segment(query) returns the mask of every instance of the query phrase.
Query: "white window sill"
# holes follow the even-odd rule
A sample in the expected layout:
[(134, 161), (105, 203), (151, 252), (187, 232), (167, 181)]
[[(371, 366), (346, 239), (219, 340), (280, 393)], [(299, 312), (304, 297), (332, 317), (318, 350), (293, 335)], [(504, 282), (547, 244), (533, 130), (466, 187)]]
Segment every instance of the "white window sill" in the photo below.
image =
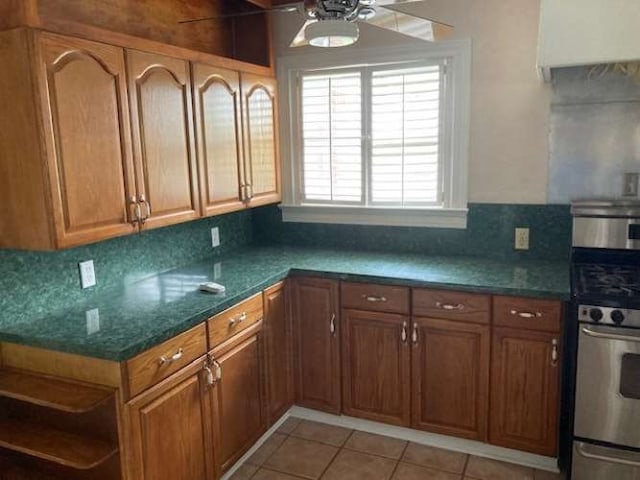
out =
[(281, 205), (283, 222), (346, 224), (390, 226), (406, 226), (466, 229), (468, 208), (387, 208), (365, 207), (337, 206)]

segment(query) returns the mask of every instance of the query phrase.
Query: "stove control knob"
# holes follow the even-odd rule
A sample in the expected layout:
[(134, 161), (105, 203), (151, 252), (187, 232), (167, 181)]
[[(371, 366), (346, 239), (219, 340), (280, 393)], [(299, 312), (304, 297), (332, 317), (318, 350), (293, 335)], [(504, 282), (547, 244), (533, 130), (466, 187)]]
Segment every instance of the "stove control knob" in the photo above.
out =
[(625, 317), (623, 312), (619, 310), (613, 310), (610, 315), (613, 322), (617, 325), (619, 325), (624, 321)]
[(598, 322), (603, 318), (603, 313), (601, 309), (597, 308), (591, 308), (589, 312), (589, 316), (593, 321)]

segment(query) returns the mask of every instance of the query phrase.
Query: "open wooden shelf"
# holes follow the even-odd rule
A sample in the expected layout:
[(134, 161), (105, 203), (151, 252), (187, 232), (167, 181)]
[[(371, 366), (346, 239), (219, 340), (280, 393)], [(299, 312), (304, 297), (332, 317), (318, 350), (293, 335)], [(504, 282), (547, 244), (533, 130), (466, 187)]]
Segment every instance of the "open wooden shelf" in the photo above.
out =
[(109, 399), (114, 393), (110, 390), (51, 378), (12, 370), (0, 370), (0, 397), (4, 397), (70, 413), (84, 413), (94, 409)]
[(101, 464), (110, 458), (118, 451), (117, 447), (106, 442), (54, 429), (41, 425), (30, 424), (23, 421), (7, 420), (0, 420), (0, 447), (52, 462), (61, 465), (80, 470), (85, 470), (93, 468)]
[(39, 471), (39, 470), (18, 466), (7, 465), (9, 466), (2, 466), (3, 470), (1, 471), (2, 477), (1, 475), (2, 480), (62, 480), (62, 477), (57, 476)]

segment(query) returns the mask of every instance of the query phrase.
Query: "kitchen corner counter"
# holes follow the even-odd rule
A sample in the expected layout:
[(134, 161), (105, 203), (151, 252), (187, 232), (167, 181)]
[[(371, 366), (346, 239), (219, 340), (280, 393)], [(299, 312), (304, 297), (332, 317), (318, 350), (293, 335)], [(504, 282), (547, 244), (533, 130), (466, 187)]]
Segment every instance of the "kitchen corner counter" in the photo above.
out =
[[(469, 257), (437, 257), (421, 255), (273, 247), (249, 247), (222, 259), (208, 260), (158, 274), (37, 319), (15, 322), (0, 316), (0, 341), (21, 344), (115, 361), (126, 360), (151, 347), (182, 332), (290, 275), (309, 275), (368, 282), (564, 300), (569, 300), (569, 262), (500, 260)], [(199, 283), (214, 281), (227, 286), (224, 294), (208, 294), (198, 290)]]

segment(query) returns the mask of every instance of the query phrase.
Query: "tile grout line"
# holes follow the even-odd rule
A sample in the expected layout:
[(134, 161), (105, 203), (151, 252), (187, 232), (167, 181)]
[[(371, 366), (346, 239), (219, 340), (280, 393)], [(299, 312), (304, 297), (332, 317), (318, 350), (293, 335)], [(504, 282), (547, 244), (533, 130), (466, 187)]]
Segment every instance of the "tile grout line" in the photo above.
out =
[(398, 459), (389, 479), (389, 480), (393, 479), (394, 476), (397, 471), (407, 449), (408, 449), (410, 442), (406, 440), (406, 443)]

